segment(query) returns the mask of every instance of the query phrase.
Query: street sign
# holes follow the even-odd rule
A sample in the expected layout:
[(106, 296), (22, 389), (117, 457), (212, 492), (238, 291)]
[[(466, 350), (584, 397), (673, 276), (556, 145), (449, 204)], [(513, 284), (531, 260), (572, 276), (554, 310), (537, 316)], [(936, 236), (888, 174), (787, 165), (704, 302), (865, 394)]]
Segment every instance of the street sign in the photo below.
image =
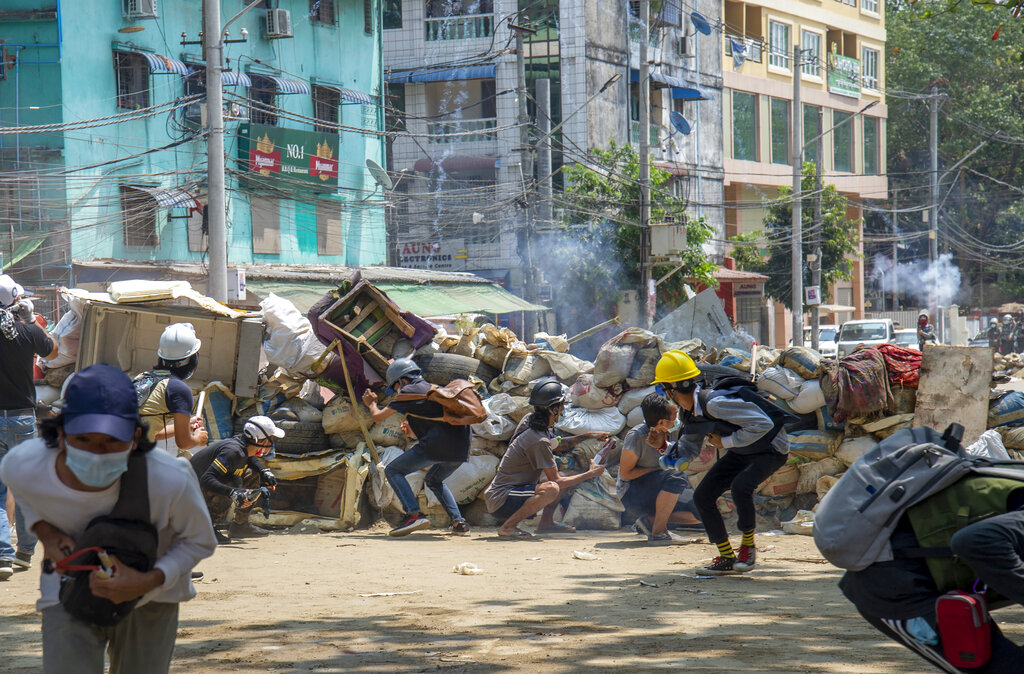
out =
[(861, 95), (860, 78), (860, 64), (857, 59), (841, 55), (832, 50), (828, 55), (829, 64), (827, 81), (829, 92), (859, 99)]
[(821, 305), (820, 286), (805, 286), (805, 300), (804, 304), (809, 306), (814, 305)]

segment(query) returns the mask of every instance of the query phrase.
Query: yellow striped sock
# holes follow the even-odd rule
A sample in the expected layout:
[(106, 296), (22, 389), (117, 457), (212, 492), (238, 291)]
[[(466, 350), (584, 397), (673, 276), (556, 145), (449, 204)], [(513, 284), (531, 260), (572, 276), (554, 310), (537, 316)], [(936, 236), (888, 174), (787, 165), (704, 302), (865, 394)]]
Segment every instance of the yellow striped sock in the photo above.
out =
[(742, 532), (742, 538), (741, 545), (751, 547), (754, 545), (754, 538), (755, 530), (751, 529), (752, 530)]
[(736, 555), (730, 543), (727, 539), (726, 541), (716, 544), (719, 550), (721, 556), (727, 558), (735, 558)]

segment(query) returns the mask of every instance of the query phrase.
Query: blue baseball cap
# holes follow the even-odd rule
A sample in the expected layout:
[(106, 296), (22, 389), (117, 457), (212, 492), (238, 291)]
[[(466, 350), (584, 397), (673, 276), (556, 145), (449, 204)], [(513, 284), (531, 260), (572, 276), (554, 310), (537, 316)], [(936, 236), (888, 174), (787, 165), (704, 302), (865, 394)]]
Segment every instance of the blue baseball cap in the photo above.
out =
[(138, 423), (138, 406), (136, 393), (131, 379), (122, 371), (107, 364), (100, 363), (87, 367), (73, 375), (64, 394), (62, 409), (64, 433), (71, 435), (93, 433), (103, 433), (125, 442), (133, 439)]

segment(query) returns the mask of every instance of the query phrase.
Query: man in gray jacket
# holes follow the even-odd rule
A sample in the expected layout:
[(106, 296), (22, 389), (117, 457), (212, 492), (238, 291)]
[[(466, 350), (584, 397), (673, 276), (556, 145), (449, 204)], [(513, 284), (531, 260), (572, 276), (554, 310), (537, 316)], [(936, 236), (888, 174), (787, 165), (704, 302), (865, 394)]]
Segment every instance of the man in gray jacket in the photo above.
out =
[[(757, 486), (784, 465), (788, 459), (789, 441), (783, 426), (791, 416), (762, 397), (748, 386), (737, 386), (703, 390), (699, 384), (700, 371), (688, 355), (680, 351), (665, 352), (657, 366), (655, 383), (664, 386), (668, 397), (683, 410), (684, 433), (695, 425), (710, 421), (716, 429), (707, 435), (708, 444), (726, 451), (706, 474), (694, 492), (694, 501), (711, 543), (717, 546), (719, 555), (698, 572), (710, 575), (728, 575), (750, 571), (754, 568), (756, 559), (754, 536), (756, 521), (753, 494)], [(727, 490), (731, 490), (742, 538), (738, 555), (733, 549), (722, 517), (717, 507), (717, 499)]]

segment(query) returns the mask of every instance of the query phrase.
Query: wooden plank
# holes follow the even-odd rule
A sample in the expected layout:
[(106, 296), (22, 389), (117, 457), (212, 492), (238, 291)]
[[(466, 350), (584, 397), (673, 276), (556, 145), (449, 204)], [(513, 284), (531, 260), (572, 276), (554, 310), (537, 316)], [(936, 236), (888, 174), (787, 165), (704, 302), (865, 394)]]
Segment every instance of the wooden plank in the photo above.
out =
[(989, 404), (989, 389), (993, 372), (993, 349), (986, 347), (965, 347), (926, 345), (923, 357), (914, 418), (914, 426), (930, 426), (941, 432), (951, 423), (958, 423), (965, 427), (964, 444), (974, 442), (986, 430)]

